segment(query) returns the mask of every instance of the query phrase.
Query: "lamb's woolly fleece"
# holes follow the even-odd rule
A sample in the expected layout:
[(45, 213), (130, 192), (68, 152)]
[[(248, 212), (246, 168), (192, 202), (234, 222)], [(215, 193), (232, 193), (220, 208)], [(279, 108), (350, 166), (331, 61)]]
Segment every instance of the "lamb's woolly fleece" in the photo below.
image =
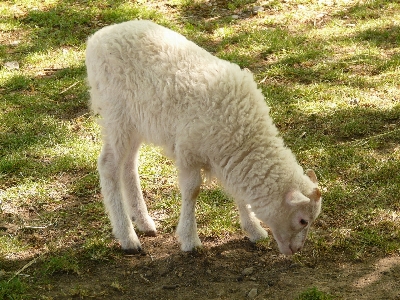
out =
[[(88, 70), (89, 82), (96, 82), (98, 89), (90, 92), (100, 93), (101, 97), (92, 96), (92, 110), (104, 117), (102, 124), (107, 129), (108, 123), (117, 121), (136, 129), (144, 141), (162, 146), (167, 155), (176, 160), (178, 166), (198, 166), (212, 172), (234, 196), (245, 197), (252, 206), (265, 205), (269, 203), (253, 203), (260, 197), (272, 199), (281, 192), (288, 190), (288, 185), (297, 185), (305, 195), (309, 195), (314, 187), (308, 179), (304, 180), (303, 170), (297, 163), (291, 151), (285, 147), (269, 115), (269, 109), (260, 90), (258, 90), (252, 74), (229, 62), (219, 59), (175, 32), (148, 21), (133, 21), (104, 28), (91, 38), (87, 52), (88, 66), (99, 69)], [(113, 74), (113, 76), (97, 78), (98, 74)], [(112, 139), (124, 140), (125, 136), (116, 136)], [(89, 63), (93, 59), (98, 63)], [(99, 111), (99, 107), (108, 111)]]
[[(270, 213), (274, 213), (274, 207), (279, 209), (287, 191), (294, 189), (301, 191), (305, 195), (310, 195), (316, 186), (303, 172), (291, 151), (285, 147), (269, 115), (269, 109), (250, 72), (241, 69), (236, 65), (217, 58), (188, 40), (183, 36), (149, 21), (133, 21), (106, 27), (94, 34), (88, 41), (86, 64), (88, 68), (88, 78), (91, 88), (92, 110), (102, 116), (101, 125), (110, 145), (124, 145), (117, 149), (122, 157), (128, 151), (131, 139), (140, 136), (142, 140), (162, 147), (167, 155), (175, 160), (178, 169), (202, 168), (218, 178), (229, 193), (247, 203), (261, 220), (267, 220)], [(114, 132), (108, 132), (110, 128), (114, 128)], [(131, 131), (136, 132), (132, 138)]]

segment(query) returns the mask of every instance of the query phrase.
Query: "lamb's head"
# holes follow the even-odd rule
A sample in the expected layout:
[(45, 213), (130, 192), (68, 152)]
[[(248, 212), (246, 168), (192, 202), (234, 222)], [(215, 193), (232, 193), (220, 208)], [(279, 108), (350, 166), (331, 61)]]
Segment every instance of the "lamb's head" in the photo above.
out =
[(267, 224), (270, 228), (278, 244), (280, 252), (287, 255), (293, 254), (301, 250), (304, 244), (309, 228), (321, 211), (321, 193), (317, 185), (317, 179), (314, 171), (308, 170), (306, 173), (306, 180), (310, 181), (308, 185), (312, 189), (306, 194), (298, 189), (292, 189), (286, 192), (282, 200), (272, 216), (268, 216)]

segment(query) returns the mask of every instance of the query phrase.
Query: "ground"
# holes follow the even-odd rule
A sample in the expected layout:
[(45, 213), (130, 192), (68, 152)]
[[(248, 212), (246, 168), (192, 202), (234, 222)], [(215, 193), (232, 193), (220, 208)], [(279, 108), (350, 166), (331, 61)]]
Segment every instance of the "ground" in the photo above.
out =
[[(349, 259), (344, 252), (322, 257), (313, 253), (313, 249), (306, 246), (302, 254), (290, 257), (279, 254), (274, 242), (269, 246), (252, 244), (248, 239), (241, 235), (228, 236), (224, 239), (204, 239), (204, 248), (196, 252), (188, 253), (181, 252), (174, 236), (167, 234), (161, 234), (156, 237), (140, 236), (145, 249), (141, 255), (119, 255), (108, 261), (97, 262), (88, 260), (77, 272), (55, 272), (51, 277), (51, 284), (41, 285), (35, 296), (44, 299), (84, 299), (88, 298), (99, 299), (243, 299), (400, 299), (400, 256), (378, 257), (371, 257), (361, 260)], [(117, 244), (111, 245), (113, 253), (121, 253)]]

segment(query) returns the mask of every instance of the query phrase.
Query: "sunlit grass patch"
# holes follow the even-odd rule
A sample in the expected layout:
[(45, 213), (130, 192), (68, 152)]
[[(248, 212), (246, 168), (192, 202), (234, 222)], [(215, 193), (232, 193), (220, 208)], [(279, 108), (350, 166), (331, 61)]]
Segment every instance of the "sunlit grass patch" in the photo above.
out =
[(13, 260), (19, 257), (19, 253), (28, 250), (28, 246), (17, 239), (15, 238), (11, 238), (7, 236), (0, 236), (1, 247), (0, 248), (0, 260)]
[(204, 187), (202, 192), (200, 193), (196, 210), (197, 221), (199, 229), (199, 233), (205, 236), (213, 236), (217, 237), (236, 232), (240, 230), (239, 216), (232, 199), (223, 192), (222, 189), (214, 184), (209, 187)]
[(145, 5), (140, 5), (129, 3), (122, 3), (111, 9), (107, 9), (101, 12), (102, 20), (107, 23), (119, 23), (125, 21), (137, 19), (163, 20), (163, 15), (156, 10), (150, 8)]

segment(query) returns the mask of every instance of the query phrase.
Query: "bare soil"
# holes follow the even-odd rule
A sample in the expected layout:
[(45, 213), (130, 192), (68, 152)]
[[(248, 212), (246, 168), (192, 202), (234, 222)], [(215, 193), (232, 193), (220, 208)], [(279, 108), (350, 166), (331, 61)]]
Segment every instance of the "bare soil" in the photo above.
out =
[(125, 256), (113, 261), (97, 263), (88, 261), (87, 270), (81, 274), (55, 274), (47, 291), (40, 291), (40, 295), (56, 299), (86, 298), (103, 299), (254, 299), (296, 299), (304, 292), (315, 287), (320, 291), (327, 293), (334, 299), (400, 299), (400, 256), (373, 257), (363, 260), (349, 260), (344, 252), (333, 256), (319, 256), (310, 249), (305, 249), (303, 254), (290, 257), (280, 255), (275, 246), (271, 248), (255, 245), (242, 236), (230, 236), (223, 240), (212, 239), (204, 241), (204, 249), (198, 252), (190, 253), (182, 253), (175, 238), (170, 235), (159, 235), (155, 237), (140, 237), (147, 251), (143, 255)]

